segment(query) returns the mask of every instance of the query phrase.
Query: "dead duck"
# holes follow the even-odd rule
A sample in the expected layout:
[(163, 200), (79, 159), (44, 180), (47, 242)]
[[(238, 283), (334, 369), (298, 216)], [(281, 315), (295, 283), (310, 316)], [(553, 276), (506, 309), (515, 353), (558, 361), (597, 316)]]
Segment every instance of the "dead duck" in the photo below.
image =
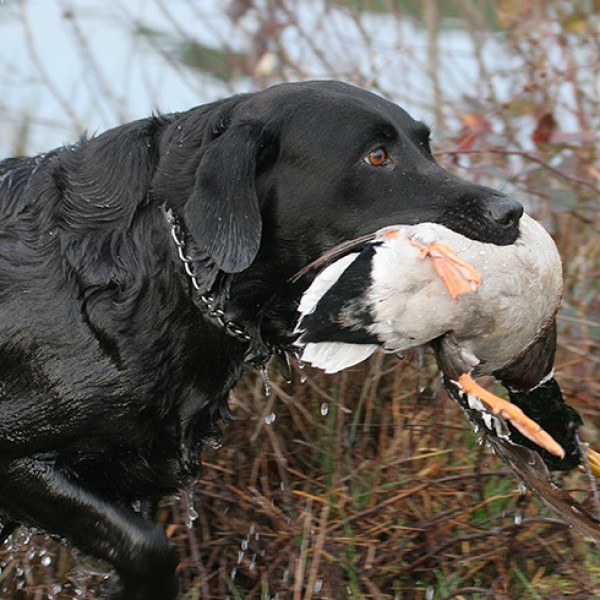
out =
[[(474, 241), (435, 223), (387, 227), (331, 253), (315, 264), (330, 263), (315, 278), (299, 302), (298, 341), (303, 361), (331, 373), (359, 363), (377, 351), (397, 353), (430, 345), (434, 349), (449, 395), (461, 405), (474, 425), (493, 437), (538, 452), (549, 469), (571, 469), (583, 462), (576, 432), (582, 421), (578, 413), (565, 403), (552, 373), (556, 338), (556, 315), (562, 295), (562, 270), (560, 257), (552, 239), (541, 225), (525, 214), (521, 221), (519, 238), (513, 245), (501, 246)], [(475, 377), (492, 374), (509, 389), (510, 402), (492, 394), (475, 383)], [(594, 473), (600, 476), (600, 456), (590, 449), (586, 456)]]

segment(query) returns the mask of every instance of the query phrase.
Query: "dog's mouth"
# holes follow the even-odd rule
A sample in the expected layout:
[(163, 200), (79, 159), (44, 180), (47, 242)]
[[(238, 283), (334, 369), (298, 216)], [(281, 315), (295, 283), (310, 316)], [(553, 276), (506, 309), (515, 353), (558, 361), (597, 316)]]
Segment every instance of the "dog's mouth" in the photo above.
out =
[(514, 244), (517, 240), (519, 236), (519, 227), (518, 222), (508, 225), (495, 225), (476, 219), (463, 219), (458, 222), (439, 221), (439, 223), (466, 237), (479, 242), (488, 243), (500, 246), (504, 246)]
[[(519, 237), (519, 223), (524, 210), (521, 204), (511, 200), (506, 210), (502, 213), (484, 214), (485, 204), (482, 211), (480, 203), (474, 204), (479, 210), (466, 210), (464, 205), (459, 209), (450, 209), (439, 219), (430, 220), (470, 239), (481, 242), (504, 246), (514, 244)], [(305, 266), (290, 279), (290, 283), (295, 283), (308, 273), (316, 270), (350, 252), (359, 250), (377, 236), (375, 231), (341, 243), (326, 251), (316, 259)], [(410, 221), (405, 225), (417, 225), (423, 221)]]
[(479, 199), (468, 200), (459, 206), (448, 208), (436, 222), (468, 238), (481, 242), (503, 246), (515, 243), (519, 236), (519, 223), (523, 213), (523, 207), (520, 203), (505, 196), (493, 195), (483, 200)]

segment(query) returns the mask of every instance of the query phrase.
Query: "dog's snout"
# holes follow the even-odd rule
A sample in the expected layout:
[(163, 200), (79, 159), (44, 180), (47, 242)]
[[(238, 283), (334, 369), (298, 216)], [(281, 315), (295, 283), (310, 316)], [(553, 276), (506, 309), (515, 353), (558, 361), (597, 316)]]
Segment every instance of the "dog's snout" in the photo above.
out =
[(507, 197), (500, 197), (496, 196), (487, 201), (486, 211), (490, 219), (496, 223), (503, 226), (514, 226), (519, 220), (523, 214), (523, 207), (519, 202)]

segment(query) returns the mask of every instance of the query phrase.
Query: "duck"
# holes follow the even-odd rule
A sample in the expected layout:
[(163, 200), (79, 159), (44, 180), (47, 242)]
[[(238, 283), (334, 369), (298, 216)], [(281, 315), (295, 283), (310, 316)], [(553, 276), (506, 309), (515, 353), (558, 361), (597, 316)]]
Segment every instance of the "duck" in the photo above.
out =
[[(402, 356), (405, 351), (433, 349), (448, 395), (461, 406), (474, 428), (493, 440), (499, 454), (510, 458), (516, 445), (542, 459), (537, 473), (540, 481), (548, 480), (545, 470), (569, 470), (585, 464), (594, 475), (600, 478), (600, 454), (581, 444), (576, 432), (583, 422), (579, 413), (565, 402), (553, 371), (556, 342), (556, 317), (562, 298), (562, 262), (554, 241), (542, 225), (524, 213), (517, 242), (504, 246), (476, 241), (436, 223), (388, 226), (327, 253), (304, 270), (321, 268), (299, 301), (295, 343), (302, 361), (331, 374), (360, 363), (377, 351)], [(483, 376), (492, 376), (508, 390), (508, 400), (491, 392), (476, 381)]]

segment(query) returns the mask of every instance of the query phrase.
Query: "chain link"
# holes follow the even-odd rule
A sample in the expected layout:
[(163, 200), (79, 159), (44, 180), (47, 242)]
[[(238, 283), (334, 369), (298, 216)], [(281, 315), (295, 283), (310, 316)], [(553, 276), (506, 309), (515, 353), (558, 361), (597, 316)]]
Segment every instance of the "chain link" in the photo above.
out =
[(200, 293), (201, 288), (193, 267), (193, 262), (185, 252), (185, 246), (184, 235), (180, 226), (176, 218), (171, 209), (164, 208), (165, 215), (170, 228), (170, 234), (176, 246), (179, 258), (183, 264), (186, 273), (189, 277), (193, 286), (198, 293), (199, 298), (206, 311), (206, 315), (211, 318), (219, 324), (229, 336), (246, 342), (252, 339), (245, 330), (239, 325), (232, 321), (227, 320), (223, 310), (215, 306), (215, 300), (212, 295)]

